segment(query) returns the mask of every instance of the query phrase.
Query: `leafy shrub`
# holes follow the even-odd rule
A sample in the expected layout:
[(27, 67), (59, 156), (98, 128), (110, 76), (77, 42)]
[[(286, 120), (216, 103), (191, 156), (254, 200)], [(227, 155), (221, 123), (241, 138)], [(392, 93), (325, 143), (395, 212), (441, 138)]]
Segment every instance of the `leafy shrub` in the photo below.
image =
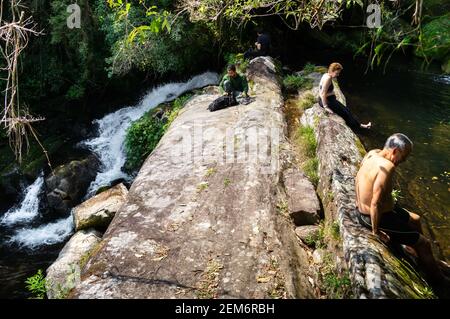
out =
[(299, 109), (302, 111), (304, 111), (309, 108), (313, 106), (316, 101), (316, 100), (315, 96), (311, 93), (307, 93), (299, 100), (298, 105)]
[(316, 153), (317, 143), (314, 132), (313, 128), (309, 126), (301, 126), (299, 129), (299, 137), (304, 151), (306, 156), (311, 157), (309, 158), (315, 157)]
[(450, 54), (450, 13), (439, 17), (424, 25), (422, 29), (422, 33), (420, 34), (421, 46), (419, 46), (417, 53), (422, 56), (426, 57), (430, 59), (435, 59), (441, 61)]
[(303, 69), (304, 74), (307, 75), (311, 73), (315, 72), (316, 68), (317, 67), (313, 64), (309, 62), (307, 63), (306, 64)]
[(316, 140), (313, 128), (308, 126), (300, 126), (296, 133), (295, 140), (296, 145), (298, 145), (302, 154), (305, 158), (302, 165), (302, 169), (311, 182), (316, 186), (317, 186), (319, 180), (318, 171), (318, 160), (316, 156), (317, 141)]
[(317, 232), (312, 235), (308, 236), (305, 240), (305, 242), (308, 246), (312, 246), (315, 249), (322, 249), (327, 247), (327, 245), (325, 239), (325, 228), (324, 221), (320, 221), (319, 228)]
[(32, 276), (27, 278), (25, 282), (27, 290), (31, 292), (34, 296), (34, 297), (38, 299), (42, 299), (45, 297), (46, 293), (46, 282), (45, 278), (41, 269), (40, 268), (36, 274)]
[(352, 295), (351, 286), (351, 282), (347, 271), (339, 271), (336, 266), (332, 259), (332, 254), (327, 254), (324, 259), (323, 264), (321, 268), (321, 279), (323, 287), (326, 293), (327, 298), (333, 299), (337, 299), (350, 298)]
[(292, 91), (296, 91), (300, 89), (311, 89), (313, 85), (313, 81), (310, 79), (300, 75), (287, 75), (283, 80), (283, 84), (286, 90), (291, 92)]
[(304, 163), (302, 167), (305, 174), (311, 182), (313, 185), (317, 187), (319, 181), (318, 168), (318, 161), (316, 157), (309, 159)]
[(245, 73), (249, 63), (249, 60), (244, 59), (244, 57), (243, 53), (225, 53), (224, 56), (225, 61), (227, 65), (234, 64), (235, 64), (239, 73), (243, 74)]

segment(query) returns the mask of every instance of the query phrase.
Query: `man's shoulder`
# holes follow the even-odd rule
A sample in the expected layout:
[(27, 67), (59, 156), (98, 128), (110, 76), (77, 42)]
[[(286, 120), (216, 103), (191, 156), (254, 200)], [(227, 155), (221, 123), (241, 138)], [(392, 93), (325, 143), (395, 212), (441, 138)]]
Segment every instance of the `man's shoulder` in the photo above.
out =
[(365, 161), (373, 163), (371, 165), (375, 164), (375, 162), (378, 167), (385, 169), (383, 170), (392, 171), (395, 167), (395, 166), (392, 162), (378, 154), (381, 150), (379, 149), (375, 149), (371, 150), (365, 155), (364, 160)]
[(378, 154), (381, 150), (379, 149), (374, 149), (370, 150), (367, 154), (368, 155)]

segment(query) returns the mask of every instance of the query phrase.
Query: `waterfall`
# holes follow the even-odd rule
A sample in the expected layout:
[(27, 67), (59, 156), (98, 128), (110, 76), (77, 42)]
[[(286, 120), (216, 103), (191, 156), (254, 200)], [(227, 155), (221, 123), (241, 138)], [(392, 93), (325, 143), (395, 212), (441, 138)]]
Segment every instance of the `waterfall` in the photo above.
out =
[(67, 217), (54, 222), (42, 225), (36, 228), (24, 228), (20, 229), (9, 239), (8, 243), (15, 243), (22, 247), (33, 249), (43, 245), (50, 245), (58, 243), (66, 239), (70, 235), (72, 234), (74, 226), (72, 214)]
[(72, 233), (73, 227), (73, 218), (71, 214), (67, 217), (35, 228), (25, 226), (35, 220), (39, 215), (39, 205), (40, 201), (39, 196), (43, 190), (44, 184), (44, 175), (42, 171), (35, 181), (23, 191), (23, 199), (20, 204), (9, 209), (0, 220), (0, 224), (5, 227), (14, 230), (14, 234), (6, 241), (9, 244), (16, 244), (22, 247), (33, 249), (38, 248), (39, 246), (55, 244), (64, 240)]
[(93, 122), (98, 125), (98, 136), (80, 143), (85, 146), (95, 153), (99, 158), (101, 162), (101, 167), (95, 179), (91, 184), (87, 192), (86, 198), (90, 197), (95, 193), (98, 188), (109, 184), (111, 181), (122, 178), (126, 180), (130, 179), (129, 175), (122, 171), (121, 167), (125, 164), (126, 158), (124, 147), (124, 143), (127, 129), (133, 121), (137, 120), (146, 112), (162, 103), (173, 100), (177, 97), (186, 92), (198, 88), (204, 87), (208, 85), (217, 84), (218, 80), (218, 73), (207, 72), (196, 76), (184, 83), (170, 83), (155, 88), (148, 92), (136, 106), (125, 107), (107, 115), (100, 119)]
[(39, 197), (38, 197), (42, 190), (44, 183), (44, 176), (42, 171), (36, 180), (29, 186), (24, 190), (25, 197), (22, 201), (19, 206), (14, 206), (8, 210), (0, 220), (0, 224), (7, 226), (12, 226), (19, 223), (28, 223), (30, 222), (39, 215)]

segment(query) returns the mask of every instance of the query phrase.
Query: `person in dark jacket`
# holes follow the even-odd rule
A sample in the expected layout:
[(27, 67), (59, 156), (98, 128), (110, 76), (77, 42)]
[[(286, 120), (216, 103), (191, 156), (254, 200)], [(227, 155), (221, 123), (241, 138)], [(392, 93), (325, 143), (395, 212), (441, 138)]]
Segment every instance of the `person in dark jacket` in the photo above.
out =
[(235, 64), (232, 64), (227, 67), (227, 73), (222, 79), (219, 86), (222, 94), (227, 94), (235, 98), (241, 94), (246, 97), (248, 96), (248, 83), (246, 77), (237, 73)]
[(260, 28), (257, 32), (257, 39), (255, 43), (255, 49), (250, 49), (246, 52), (244, 54), (244, 58), (248, 59), (252, 59), (259, 56), (266, 56), (270, 55), (271, 41), (270, 36), (261, 29)]

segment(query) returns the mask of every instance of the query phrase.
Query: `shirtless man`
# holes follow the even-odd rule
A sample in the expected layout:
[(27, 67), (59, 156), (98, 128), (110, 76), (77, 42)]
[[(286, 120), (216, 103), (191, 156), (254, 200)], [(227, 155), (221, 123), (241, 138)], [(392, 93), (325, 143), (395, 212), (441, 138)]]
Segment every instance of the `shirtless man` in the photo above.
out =
[(359, 212), (358, 216), (361, 224), (372, 230), (373, 234), (377, 235), (385, 242), (390, 240), (413, 248), (429, 274), (431, 280), (437, 282), (448, 281), (441, 270), (448, 270), (448, 266), (445, 262), (436, 260), (433, 256), (430, 241), (422, 233), (419, 215), (407, 211), (395, 205), (392, 196), (393, 176), (396, 168), (400, 163), (404, 162), (412, 150), (413, 143), (405, 134), (397, 133), (389, 137), (386, 142), (383, 150), (376, 149), (367, 153), (362, 162), (356, 178), (356, 202)]

